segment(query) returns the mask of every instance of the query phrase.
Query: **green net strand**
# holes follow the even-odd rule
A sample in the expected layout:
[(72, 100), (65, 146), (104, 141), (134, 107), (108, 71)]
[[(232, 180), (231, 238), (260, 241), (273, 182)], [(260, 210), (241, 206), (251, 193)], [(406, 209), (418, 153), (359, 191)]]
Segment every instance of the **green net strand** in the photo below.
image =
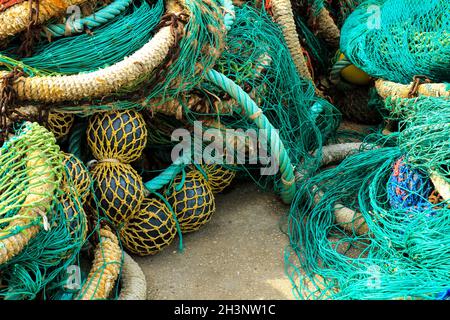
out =
[(20, 67), (31, 76), (42, 75), (71, 74), (94, 71), (118, 63), (144, 46), (151, 38), (164, 12), (164, 4), (163, 0), (158, 0), (154, 5), (150, 5), (147, 1), (137, 2), (117, 17), (99, 28), (92, 34), (82, 34), (77, 36), (62, 38), (50, 43), (42, 43), (37, 47), (33, 56), (21, 59), (8, 52), (0, 52), (0, 61), (8, 70), (12, 70), (16, 65)]
[[(448, 242), (448, 233), (450, 229), (450, 211), (445, 203), (438, 208), (430, 204), (426, 209), (407, 208), (393, 209), (388, 200), (388, 181), (393, 171), (393, 164), (405, 154), (395, 145), (396, 137), (389, 137), (380, 148), (363, 147), (360, 153), (348, 157), (336, 167), (322, 171), (302, 185), (294, 201), (289, 214), (289, 227), (290, 247), (285, 251), (286, 271), (293, 285), (295, 296), (304, 299), (436, 299), (438, 294), (448, 289), (448, 276), (450, 272)], [(337, 223), (336, 214), (344, 205), (346, 209), (360, 213), (368, 227), (369, 232), (360, 234), (353, 227), (361, 221), (350, 221), (352, 228), (346, 227), (341, 223)], [(413, 163), (408, 163), (412, 168), (416, 168)]]
[(450, 78), (450, 44), (450, 3), (446, 0), (432, 0), (428, 1), (412, 0), (366, 0), (348, 17), (341, 31), (341, 50), (352, 63), (370, 75), (399, 83), (409, 84), (416, 75), (426, 76), (434, 82), (448, 82)]

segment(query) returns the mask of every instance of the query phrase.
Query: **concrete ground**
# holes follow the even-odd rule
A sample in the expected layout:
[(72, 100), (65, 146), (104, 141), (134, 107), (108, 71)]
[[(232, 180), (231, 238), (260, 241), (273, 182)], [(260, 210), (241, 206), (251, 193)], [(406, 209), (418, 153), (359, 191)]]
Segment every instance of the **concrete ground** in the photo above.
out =
[(178, 239), (169, 247), (156, 256), (135, 259), (141, 266), (147, 278), (148, 286), (148, 299), (293, 299), (290, 283), (284, 272), (283, 252), (288, 243), (287, 236), (280, 231), (280, 219), (289, 208), (280, 202), (274, 194), (260, 192), (250, 181), (235, 185), (230, 192), (216, 196), (217, 210), (211, 221), (199, 231), (184, 236), (184, 253), (178, 253)]

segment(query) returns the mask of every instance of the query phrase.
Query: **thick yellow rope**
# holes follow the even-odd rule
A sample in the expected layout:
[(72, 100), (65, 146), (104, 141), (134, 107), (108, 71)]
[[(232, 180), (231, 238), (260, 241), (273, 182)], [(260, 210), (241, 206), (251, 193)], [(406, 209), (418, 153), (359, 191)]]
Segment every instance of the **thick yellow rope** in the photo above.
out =
[[(15, 35), (20, 32), (26, 30), (30, 23), (30, 1), (27, 1), (17, 4), (0, 13), (0, 40), (2, 40)], [(70, 6), (75, 5), (79, 5), (85, 2), (95, 2), (92, 0), (39, 0), (39, 13), (37, 22), (40, 24), (55, 16), (65, 13), (65, 10)]]
[[(399, 98), (408, 98), (413, 84), (405, 85), (379, 79), (375, 83), (376, 90), (377, 90), (379, 95), (384, 99), (388, 97)], [(425, 83), (419, 85), (417, 91), (417, 95), (421, 96), (440, 97), (450, 97), (450, 87), (448, 84), (440, 83)]]
[(322, 8), (317, 16), (311, 15), (308, 21), (309, 26), (311, 27), (320, 38), (324, 39), (327, 44), (334, 48), (339, 48), (340, 40), (340, 32), (329, 12), (326, 8)]
[[(67, 76), (22, 77), (17, 80), (13, 86), (18, 95), (18, 99), (24, 101), (33, 101), (47, 103), (80, 100), (86, 98), (101, 98), (110, 94), (114, 93), (148, 75), (165, 59), (174, 43), (175, 39), (171, 31), (171, 27), (164, 27), (142, 48), (129, 57), (114, 65), (93, 72)], [(7, 72), (0, 72), (0, 77), (5, 75)]]
[(100, 241), (95, 250), (95, 256), (91, 270), (85, 283), (77, 299), (82, 300), (91, 300), (106, 299), (110, 296), (120, 272), (122, 261), (122, 251), (120, 247), (118, 238), (109, 228), (105, 227), (100, 230)]

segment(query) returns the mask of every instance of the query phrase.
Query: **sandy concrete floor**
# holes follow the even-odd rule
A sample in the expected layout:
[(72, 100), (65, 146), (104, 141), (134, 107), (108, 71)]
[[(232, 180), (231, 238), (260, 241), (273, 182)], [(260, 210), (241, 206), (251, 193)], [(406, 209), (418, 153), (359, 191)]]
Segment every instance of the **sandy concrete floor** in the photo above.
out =
[(289, 209), (272, 194), (260, 192), (252, 183), (246, 182), (237, 184), (229, 193), (216, 196), (217, 210), (210, 223), (197, 232), (184, 236), (185, 251), (181, 253), (177, 252), (178, 239), (164, 251), (156, 256), (135, 259), (141, 266), (147, 278), (148, 286), (148, 299), (293, 299), (290, 283), (284, 272), (283, 252), (288, 243), (288, 239), (280, 230), (280, 218)]

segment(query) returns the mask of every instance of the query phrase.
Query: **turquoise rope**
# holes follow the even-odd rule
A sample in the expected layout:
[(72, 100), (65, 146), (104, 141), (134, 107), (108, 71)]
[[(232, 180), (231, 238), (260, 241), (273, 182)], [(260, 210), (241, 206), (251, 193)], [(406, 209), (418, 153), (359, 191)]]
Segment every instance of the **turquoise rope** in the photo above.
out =
[(287, 152), (281, 140), (277, 131), (262, 112), (262, 111), (245, 91), (236, 84), (230, 79), (224, 75), (214, 70), (210, 70), (206, 75), (206, 79), (222, 89), (233, 97), (243, 109), (248, 117), (258, 126), (258, 128), (267, 130), (269, 139), (270, 139), (274, 147), (272, 152), (276, 152), (280, 166), (280, 169), (282, 177), (282, 184), (281, 197), (284, 202), (290, 204), (293, 198), (296, 190), (294, 170)]
[(149, 191), (153, 193), (161, 189), (168, 184), (174, 180), (176, 176), (182, 172), (186, 165), (186, 161), (184, 160), (191, 159), (185, 156), (180, 158), (162, 172), (161, 174), (149, 181), (144, 184), (145, 188)]
[[(45, 30), (49, 33), (54, 37), (61, 37), (74, 34), (83, 32), (85, 26), (91, 29), (101, 26), (105, 24), (113, 19), (126, 10), (132, 2), (132, 0), (115, 0), (114, 2), (91, 15), (84, 18), (73, 20), (75, 21), (68, 20), (66, 24), (54, 24), (46, 26)], [(42, 36), (47, 36), (46, 32), (42, 32)]]
[(229, 31), (234, 23), (235, 21), (235, 8), (232, 2), (232, 0), (221, 0), (221, 3), (225, 11), (224, 20), (224, 24), (226, 28), (227, 31)]

